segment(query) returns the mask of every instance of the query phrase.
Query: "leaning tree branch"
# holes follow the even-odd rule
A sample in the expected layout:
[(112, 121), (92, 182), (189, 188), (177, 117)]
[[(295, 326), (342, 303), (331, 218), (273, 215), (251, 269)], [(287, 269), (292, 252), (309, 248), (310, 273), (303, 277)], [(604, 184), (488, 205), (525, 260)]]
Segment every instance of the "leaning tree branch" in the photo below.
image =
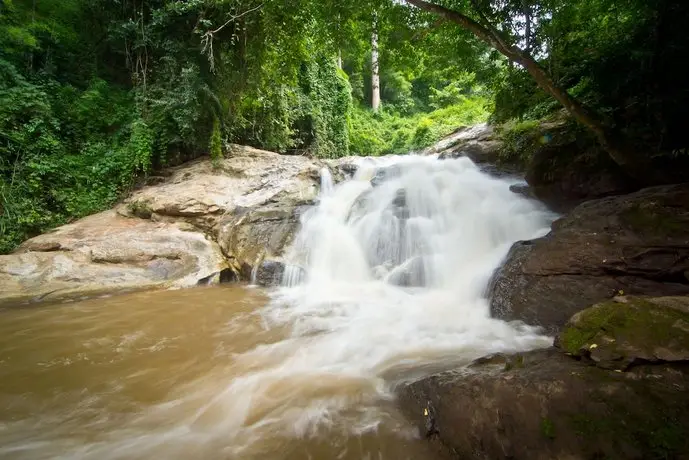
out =
[(567, 90), (557, 85), (543, 67), (533, 58), (529, 52), (510, 44), (494, 26), (478, 11), (485, 23), (483, 24), (460, 12), (423, 0), (406, 0), (406, 2), (421, 9), (438, 15), (458, 24), (511, 60), (523, 66), (541, 88), (563, 105), (573, 118), (593, 132), (601, 145), (615, 162), (632, 177), (638, 179), (644, 174), (641, 165), (641, 158), (624, 138), (616, 134), (604, 124), (599, 114), (591, 111), (569, 94)]

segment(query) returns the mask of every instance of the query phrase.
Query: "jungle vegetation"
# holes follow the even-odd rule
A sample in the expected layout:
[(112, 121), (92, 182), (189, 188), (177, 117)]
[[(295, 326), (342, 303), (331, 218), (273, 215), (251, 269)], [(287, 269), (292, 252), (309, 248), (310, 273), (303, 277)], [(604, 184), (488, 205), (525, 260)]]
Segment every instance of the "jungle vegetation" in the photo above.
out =
[(634, 177), (644, 173), (648, 160), (658, 155), (686, 155), (689, 88), (686, 61), (689, 39), (686, 32), (689, 4), (667, 0), (389, 0), (343, 2), (327, 0), (0, 0), (0, 253), (10, 251), (22, 240), (112, 205), (153, 170), (207, 154), (219, 159), (227, 143), (241, 143), (286, 154), (326, 157), (403, 153), (421, 149), (462, 126), (482, 121), (524, 123), (548, 117), (564, 108), (575, 121), (592, 133), (616, 163)]

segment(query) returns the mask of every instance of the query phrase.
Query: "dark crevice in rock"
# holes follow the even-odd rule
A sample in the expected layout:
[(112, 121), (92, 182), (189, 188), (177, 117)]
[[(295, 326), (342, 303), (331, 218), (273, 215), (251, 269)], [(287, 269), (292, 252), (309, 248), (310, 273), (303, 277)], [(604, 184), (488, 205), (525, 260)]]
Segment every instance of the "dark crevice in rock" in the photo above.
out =
[(226, 268), (218, 272), (214, 273), (206, 277), (202, 278), (198, 280), (197, 285), (201, 286), (215, 284), (215, 283), (222, 284), (233, 283), (239, 281), (238, 276), (236, 272), (230, 268)]
[(239, 281), (238, 274), (233, 270), (229, 268), (222, 270), (219, 275), (219, 283), (222, 284), (231, 283)]
[(98, 264), (115, 264), (113, 265), (136, 263), (143, 263), (158, 260), (178, 261), (183, 258), (178, 254), (164, 255), (142, 254), (143, 255), (131, 256), (123, 256), (119, 257), (113, 256), (97, 256), (91, 258), (91, 262)]

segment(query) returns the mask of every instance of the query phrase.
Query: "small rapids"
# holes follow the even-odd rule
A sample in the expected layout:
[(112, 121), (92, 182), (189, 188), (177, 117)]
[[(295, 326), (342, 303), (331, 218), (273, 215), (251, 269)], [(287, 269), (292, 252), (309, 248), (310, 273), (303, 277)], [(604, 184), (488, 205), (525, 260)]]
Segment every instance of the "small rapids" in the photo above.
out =
[(546, 235), (554, 216), (538, 204), (510, 191), (513, 180), (488, 176), (468, 159), (442, 160), (431, 157), (406, 156), (359, 160), (354, 177), (335, 185), (325, 169), (319, 203), (302, 216), (302, 228), (285, 257), (288, 264), (282, 286), (264, 294), (259, 289), (234, 286), (139, 294), (43, 308), (1, 312), (0, 343), (0, 458), (25, 459), (55, 458), (74, 459), (332, 459), (432, 459), (433, 455), (399, 413), (394, 401), (394, 387), (439, 370), (462, 365), (493, 352), (513, 352), (548, 346), (552, 340), (528, 325), (507, 323), (490, 317), (486, 289), (492, 274), (515, 241)]

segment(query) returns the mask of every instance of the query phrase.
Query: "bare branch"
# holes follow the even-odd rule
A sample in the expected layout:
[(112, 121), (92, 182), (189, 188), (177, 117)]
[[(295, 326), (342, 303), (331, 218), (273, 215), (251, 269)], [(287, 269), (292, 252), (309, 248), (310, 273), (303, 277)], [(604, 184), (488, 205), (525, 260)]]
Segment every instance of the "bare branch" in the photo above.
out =
[(255, 7), (236, 15), (232, 15), (226, 22), (214, 30), (210, 30), (204, 33), (201, 38), (202, 49), (201, 53), (209, 55), (208, 56), (211, 73), (215, 71), (213, 49), (213, 43), (214, 35), (232, 22), (263, 7), (263, 3)]
[(259, 5), (238, 15), (232, 15), (228, 21), (227, 21), (222, 25), (216, 29), (212, 31), (210, 31), (211, 35), (217, 33), (225, 27), (231, 22), (236, 20), (261, 8), (263, 7), (263, 3)]

